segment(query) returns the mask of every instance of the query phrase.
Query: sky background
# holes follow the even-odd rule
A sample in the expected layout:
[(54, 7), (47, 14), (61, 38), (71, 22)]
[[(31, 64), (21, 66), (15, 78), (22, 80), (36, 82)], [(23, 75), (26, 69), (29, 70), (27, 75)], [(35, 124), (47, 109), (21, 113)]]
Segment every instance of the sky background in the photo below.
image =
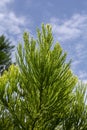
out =
[[(36, 29), (37, 27), (41, 28), (41, 24), (43, 23), (48, 24), (48, 23), (52, 25), (53, 30), (54, 40), (59, 42), (64, 50), (65, 51), (67, 51), (68, 55), (68, 59), (72, 59), (72, 63), (71, 67), (73, 71), (79, 78), (79, 79), (85, 81), (83, 82), (87, 82), (87, 0), (0, 0), (0, 35), (5, 34), (7, 38), (9, 38), (17, 47), (18, 42), (22, 41), (22, 36), (24, 31), (29, 31), (31, 35), (35, 37), (36, 35)], [(14, 55), (13, 58), (14, 60)]]

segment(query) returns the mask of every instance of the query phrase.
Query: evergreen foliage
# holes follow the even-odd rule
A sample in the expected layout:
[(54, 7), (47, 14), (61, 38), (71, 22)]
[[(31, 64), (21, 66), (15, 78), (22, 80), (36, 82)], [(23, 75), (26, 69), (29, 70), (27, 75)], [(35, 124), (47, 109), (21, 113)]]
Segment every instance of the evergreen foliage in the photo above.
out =
[(15, 46), (11, 45), (11, 43), (8, 38), (7, 40), (6, 37), (3, 35), (1, 35), (0, 38), (0, 72), (4, 71), (3, 70), (3, 69), (7, 69), (11, 63), (11, 53), (14, 47)]
[[(23, 36), (24, 42), (24, 46), (21, 44), (18, 45), (18, 54), (16, 55), (17, 63), (19, 65), (11, 65), (8, 71), (9, 72), (5, 71), (4, 73), (0, 78), (0, 126), (1, 130), (85, 130), (87, 129), (86, 116), (87, 112), (86, 111), (86, 105), (84, 99), (84, 93), (85, 91), (81, 88), (79, 91), (79, 84), (77, 88), (75, 86), (77, 82), (77, 78), (72, 72), (70, 68), (70, 62), (66, 63), (66, 58), (67, 54), (63, 51), (59, 43), (53, 44), (55, 43), (53, 41), (52, 29), (50, 25), (45, 25), (47, 26), (42, 25), (42, 30), (37, 29), (37, 39), (35, 40), (31, 37), (29, 35), (26, 31)], [(52, 45), (54, 44), (54, 47)]]
[(79, 82), (75, 88), (74, 92), (73, 93), (74, 98), (73, 102), (70, 103), (68, 110), (68, 117), (66, 114), (65, 119), (63, 122), (62, 129), (59, 130), (87, 130), (87, 84), (83, 84), (82, 82)]

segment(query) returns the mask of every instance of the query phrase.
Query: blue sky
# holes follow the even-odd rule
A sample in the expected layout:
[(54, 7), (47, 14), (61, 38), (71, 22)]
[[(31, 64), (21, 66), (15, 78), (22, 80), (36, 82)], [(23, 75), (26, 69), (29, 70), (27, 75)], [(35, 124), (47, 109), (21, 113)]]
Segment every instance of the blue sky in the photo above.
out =
[(0, 1), (0, 35), (4, 33), (7, 37), (8, 38), (13, 41), (13, 42), (17, 47), (18, 42), (22, 40), (22, 36), (23, 32), (27, 30), (28, 31), (34, 36), (36, 35), (36, 29), (37, 27), (41, 27), (42, 22), (43, 23), (47, 24), (48, 23), (52, 25), (53, 30), (54, 40), (59, 42), (64, 50), (68, 52), (68, 58), (72, 59), (72, 65), (71, 67), (73, 71), (79, 78), (79, 79), (85, 81), (83, 82), (87, 82), (87, 0), (4, 0)]

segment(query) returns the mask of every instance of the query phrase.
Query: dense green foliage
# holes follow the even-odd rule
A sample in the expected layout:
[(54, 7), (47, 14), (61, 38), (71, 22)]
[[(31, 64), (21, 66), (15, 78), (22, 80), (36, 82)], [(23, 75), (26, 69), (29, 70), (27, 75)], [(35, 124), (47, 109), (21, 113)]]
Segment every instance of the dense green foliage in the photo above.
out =
[(11, 45), (11, 42), (7, 39), (6, 38), (3, 34), (1, 37), (0, 35), (0, 72), (4, 71), (3, 70), (3, 69), (7, 69), (11, 63), (11, 53), (14, 47), (15, 46)]
[(18, 53), (16, 57), (17, 61), (17, 65), (11, 65), (8, 71), (5, 71), (3, 75), (0, 78), (0, 126), (1, 130), (86, 130), (87, 128), (87, 117), (86, 119), (87, 113), (85, 100), (86, 98), (86, 86), (80, 85), (81, 84), (76, 85), (77, 81), (77, 77), (73, 74), (70, 68), (70, 62), (66, 63), (66, 54), (62, 49), (59, 43), (54, 44), (53, 40), (52, 29), (50, 25), (45, 25), (47, 26), (42, 25), (42, 30), (37, 29), (37, 38), (35, 41), (34, 39), (30, 37), (28, 33), (24, 33), (23, 37), (24, 41), (24, 45), (22, 48), (22, 44), (19, 44), (18, 49)]
[[(82, 83), (78, 83), (76, 87), (75, 88), (74, 92), (73, 93), (74, 99), (68, 106), (68, 117), (66, 114), (64, 121), (63, 120), (63, 125), (62, 130), (87, 130), (87, 90), (86, 92), (87, 88), (87, 85), (86, 85)], [(59, 130), (61, 130), (60, 128)]]

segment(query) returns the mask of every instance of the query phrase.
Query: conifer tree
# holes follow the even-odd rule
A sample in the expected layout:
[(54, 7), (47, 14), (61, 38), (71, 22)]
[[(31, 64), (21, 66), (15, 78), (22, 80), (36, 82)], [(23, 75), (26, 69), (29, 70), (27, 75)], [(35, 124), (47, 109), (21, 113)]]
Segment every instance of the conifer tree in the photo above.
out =
[(72, 102), (67, 106), (69, 107), (68, 110), (68, 114), (66, 117), (65, 115), (64, 126), (62, 125), (64, 128), (64, 130), (86, 130), (87, 128), (87, 84), (82, 84), (84, 83), (80, 82), (76, 85), (74, 92), (73, 93), (74, 98), (73, 102)]
[(0, 38), (0, 72), (1, 72), (5, 69), (6, 69), (10, 66), (12, 61), (11, 60), (11, 53), (14, 47), (15, 46), (11, 45), (11, 43), (8, 38), (7, 40), (6, 37), (3, 35), (1, 35)]
[[(35, 41), (26, 31), (23, 36), (24, 41), (24, 45), (22, 48), (22, 44), (18, 44), (18, 53), (16, 57), (18, 65), (17, 66), (13, 65), (9, 68), (8, 72), (4, 72), (3, 76), (1, 77), (0, 78), (0, 99), (1, 109), (2, 111), (7, 113), (6, 117), (1, 114), (0, 115), (0, 122), (4, 121), (7, 125), (5, 126), (9, 126), (8, 129), (13, 130), (54, 130), (59, 129), (58, 126), (61, 126), (63, 121), (64, 121), (65, 117), (68, 113), (67, 110), (68, 112), (69, 105), (73, 100), (72, 92), (77, 82), (77, 78), (73, 74), (70, 68), (70, 62), (66, 63), (66, 58), (67, 54), (63, 51), (59, 43), (54, 44), (53, 40), (52, 29), (50, 25), (43, 26), (45, 25), (43, 23), (42, 28), (42, 30), (37, 29), (37, 38)], [(2, 130), (5, 129), (2, 125)], [(2, 119), (3, 116), (3, 121)]]

